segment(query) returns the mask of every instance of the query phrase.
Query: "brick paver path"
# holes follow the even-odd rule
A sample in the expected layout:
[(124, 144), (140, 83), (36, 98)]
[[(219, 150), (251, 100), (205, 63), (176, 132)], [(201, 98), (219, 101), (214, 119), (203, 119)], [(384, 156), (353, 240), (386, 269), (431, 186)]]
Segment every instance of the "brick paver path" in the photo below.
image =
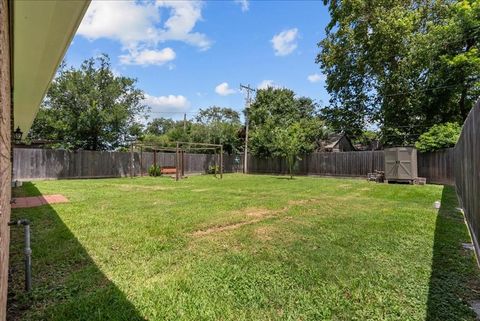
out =
[(35, 207), (47, 204), (60, 203), (64, 203), (69, 201), (66, 197), (60, 194), (56, 194), (58, 195), (46, 195), (30, 197), (19, 197), (15, 198), (15, 203), (12, 204), (12, 208), (26, 208)]

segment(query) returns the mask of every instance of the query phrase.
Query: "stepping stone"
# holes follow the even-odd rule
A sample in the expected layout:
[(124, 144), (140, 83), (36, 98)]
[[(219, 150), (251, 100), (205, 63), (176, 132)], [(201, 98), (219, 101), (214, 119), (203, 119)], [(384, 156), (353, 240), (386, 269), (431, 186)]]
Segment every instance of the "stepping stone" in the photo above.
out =
[(470, 303), (469, 301), (472, 310), (474, 311), (477, 316), (477, 319), (480, 319), (480, 301), (471, 301)]
[(47, 195), (28, 197), (21, 197), (15, 198), (15, 203), (12, 204), (12, 208), (27, 208), (36, 207), (48, 204), (61, 203), (65, 203), (70, 201), (66, 197), (60, 194), (53, 195)]
[(462, 247), (467, 250), (474, 250), (474, 247), (472, 243), (462, 243)]

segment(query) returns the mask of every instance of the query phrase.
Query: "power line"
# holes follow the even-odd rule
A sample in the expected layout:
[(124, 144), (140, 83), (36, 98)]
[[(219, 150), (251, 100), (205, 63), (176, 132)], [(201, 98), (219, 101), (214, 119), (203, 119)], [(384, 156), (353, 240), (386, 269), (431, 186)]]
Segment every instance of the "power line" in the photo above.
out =
[(172, 111), (150, 111), (147, 113), (160, 114), (197, 114), (197, 112), (188, 112)]
[(402, 92), (391, 94), (382, 95), (380, 96), (386, 97), (397, 96), (409, 94), (413, 92), (421, 92), (432, 91), (438, 89), (443, 89), (456, 87), (461, 85), (463, 84), (451, 84), (453, 85), (448, 85), (435, 87), (423, 89), (419, 89), (406, 92)]

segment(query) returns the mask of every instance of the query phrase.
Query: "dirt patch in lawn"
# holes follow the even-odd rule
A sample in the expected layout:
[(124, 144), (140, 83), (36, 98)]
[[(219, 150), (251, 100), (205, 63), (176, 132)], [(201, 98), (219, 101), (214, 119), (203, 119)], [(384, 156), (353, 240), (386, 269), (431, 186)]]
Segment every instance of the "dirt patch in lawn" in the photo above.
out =
[(278, 210), (271, 210), (263, 208), (250, 208), (243, 211), (236, 211), (233, 213), (237, 215), (240, 214), (245, 215), (250, 220), (228, 224), (210, 227), (205, 229), (198, 230), (190, 234), (193, 236), (203, 236), (215, 233), (237, 229), (243, 226), (252, 224), (257, 223), (266, 219), (274, 217), (289, 210), (289, 207), (285, 207)]
[(275, 212), (267, 209), (258, 208), (254, 208), (246, 211), (245, 214), (247, 217), (260, 218), (270, 215)]
[(339, 187), (337, 188), (349, 188), (352, 186), (349, 184), (342, 184), (337, 186)]
[(204, 229), (198, 230), (190, 234), (193, 236), (203, 236), (215, 233), (237, 229), (243, 226), (253, 224), (265, 219), (273, 217), (277, 214), (284, 211), (289, 208), (275, 211), (263, 208), (250, 208), (243, 211), (233, 211), (234, 216), (239, 215), (237, 214), (243, 215), (250, 219), (246, 221), (238, 222), (224, 225), (214, 226)]
[(120, 184), (122, 185), (117, 185), (120, 190), (125, 191), (145, 190), (161, 191), (166, 190), (176, 189), (176, 187), (156, 186), (148, 186), (138, 185)]
[(257, 239), (264, 241), (269, 241), (273, 239), (274, 235), (276, 233), (275, 229), (270, 226), (263, 226), (265, 227), (260, 227), (256, 228), (254, 232)]
[(290, 205), (304, 205), (313, 204), (317, 204), (321, 201), (318, 199), (302, 199), (300, 200), (291, 200), (287, 203)]
[(197, 236), (198, 237), (209, 235), (215, 233), (221, 232), (238, 229), (239, 228), (243, 226), (256, 223), (260, 221), (261, 220), (257, 219), (255, 220), (247, 221), (243, 222), (235, 223), (222, 226), (217, 226), (209, 228), (203, 230), (199, 230), (192, 233), (193, 236)]
[(288, 205), (280, 209), (276, 210), (272, 210), (264, 208), (250, 208), (240, 211), (234, 211), (229, 214), (234, 217), (243, 216), (248, 220), (239, 222), (221, 225), (212, 226), (207, 228), (195, 231), (189, 235), (196, 236), (204, 236), (216, 233), (233, 230), (237, 229), (243, 226), (257, 223), (266, 219), (276, 217), (279, 215), (288, 211), (293, 207), (297, 206), (301, 206), (320, 203), (322, 201), (319, 199), (306, 199), (302, 200), (292, 200), (287, 203)]

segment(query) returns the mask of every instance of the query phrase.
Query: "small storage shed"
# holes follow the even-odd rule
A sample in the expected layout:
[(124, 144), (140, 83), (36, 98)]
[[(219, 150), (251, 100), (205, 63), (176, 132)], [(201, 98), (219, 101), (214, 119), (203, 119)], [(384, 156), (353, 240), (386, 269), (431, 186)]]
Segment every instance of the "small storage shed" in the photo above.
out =
[(413, 147), (395, 147), (393, 148), (388, 148), (384, 150), (385, 160), (385, 178), (387, 181), (412, 182), (418, 178), (417, 163), (417, 150)]

